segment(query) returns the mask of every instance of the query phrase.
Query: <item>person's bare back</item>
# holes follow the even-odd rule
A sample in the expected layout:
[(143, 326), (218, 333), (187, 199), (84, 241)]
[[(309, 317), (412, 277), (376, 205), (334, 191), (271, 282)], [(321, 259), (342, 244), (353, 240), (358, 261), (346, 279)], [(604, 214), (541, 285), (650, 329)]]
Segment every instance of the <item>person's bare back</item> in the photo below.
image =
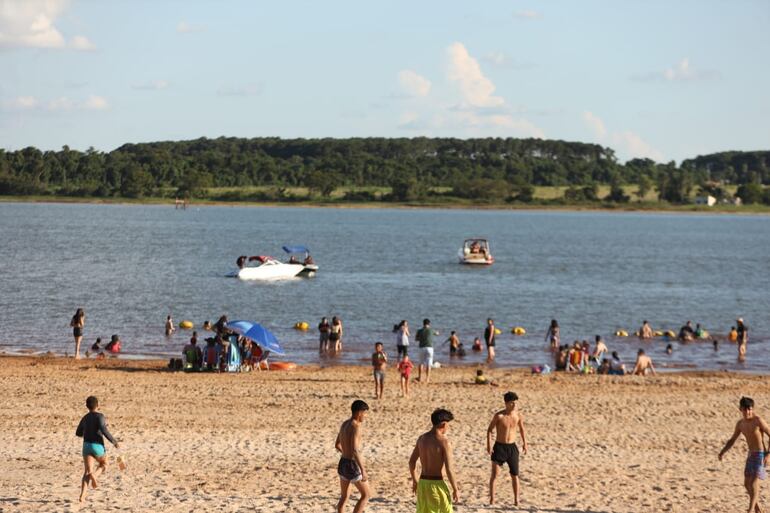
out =
[(445, 455), (449, 452), (449, 443), (445, 436), (429, 431), (420, 436), (417, 441), (417, 447), (419, 454), (419, 458), (421, 465), (421, 476), (433, 479), (443, 479), (443, 471), (446, 461)]
[[(412, 481), (412, 490), (417, 496), (417, 511), (429, 511), (437, 513), (449, 513), (453, 512), (452, 503), (459, 501), (459, 491), (455, 482), (452, 449), (447, 437), (448, 423), (454, 418), (450, 411), (438, 409), (431, 414), (432, 429), (418, 437), (417, 441), (409, 461), (409, 468)], [(443, 470), (446, 470), (447, 478), (452, 488), (451, 496), (448, 488), (443, 479)], [(420, 478), (417, 477), (416, 468), (418, 460), (421, 465)]]

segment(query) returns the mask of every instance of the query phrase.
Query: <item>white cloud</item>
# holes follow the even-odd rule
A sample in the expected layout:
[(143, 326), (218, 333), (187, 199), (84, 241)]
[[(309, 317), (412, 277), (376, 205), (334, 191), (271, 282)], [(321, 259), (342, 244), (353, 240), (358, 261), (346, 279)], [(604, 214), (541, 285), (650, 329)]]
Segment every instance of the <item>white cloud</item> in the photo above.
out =
[(49, 100), (45, 106), (46, 110), (54, 112), (59, 111), (68, 111), (73, 110), (76, 106), (76, 102), (68, 97), (60, 97), (52, 100)]
[(192, 24), (185, 21), (180, 21), (177, 25), (176, 29), (177, 33), (184, 34), (192, 33), (201, 32), (205, 31), (205, 26), (198, 24)]
[(591, 128), (594, 133), (595, 137), (600, 140), (604, 139), (606, 137), (607, 131), (603, 121), (600, 118), (589, 111), (585, 111), (583, 114), (583, 118), (586, 124)]
[(0, 47), (60, 48), (65, 46), (65, 40), (61, 33), (54, 24), (57, 17), (66, 9), (68, 2), (64, 0), (30, 0), (24, 1), (0, 0)]
[[(467, 50), (462, 43), (455, 42), (446, 49), (447, 58), (446, 79), (448, 84), (456, 87), (450, 88), (450, 96), (432, 95), (418, 104), (414, 103), (410, 105), (410, 110), (402, 113), (397, 123), (398, 129), (411, 130), (418, 130), (427, 135), (431, 134), (473, 136), (528, 137), (545, 138), (544, 132), (532, 122), (520, 116), (522, 109), (514, 109), (507, 105), (503, 97), (494, 95), (495, 86), (491, 80), (484, 75), (478, 62)], [(432, 87), (431, 82), (410, 70), (404, 70), (398, 74), (402, 87), (414, 96), (427, 96)], [(436, 86), (441, 91), (442, 82)]]
[(616, 148), (628, 158), (649, 158), (658, 162), (663, 162), (666, 160), (664, 154), (642, 139), (642, 137), (631, 131), (625, 131), (609, 133), (603, 120), (588, 110), (583, 113), (583, 119), (586, 125), (592, 132), (596, 141), (602, 144), (609, 144)]
[(168, 88), (169, 82), (165, 80), (155, 80), (147, 82), (143, 83), (133, 84), (132, 83), (131, 88), (137, 90), (160, 90)]
[(81, 108), (88, 110), (104, 110), (109, 108), (109, 105), (107, 101), (104, 97), (93, 95), (91, 95), (82, 103)]
[(416, 97), (424, 97), (429, 94), (431, 87), (431, 82), (417, 73), (408, 69), (399, 71), (398, 76), (398, 80), (401, 87), (408, 95)]
[(68, 45), (65, 37), (56, 25), (57, 19), (66, 11), (70, 4), (70, 0), (0, 0), (0, 48), (38, 48), (59, 49), (69, 47), (78, 50), (93, 50), (95, 45), (84, 36), (78, 35), (73, 37)]
[(662, 152), (658, 150), (645, 141), (636, 133), (629, 131), (617, 133), (612, 133), (612, 142), (627, 154), (631, 158), (649, 158), (658, 162), (664, 162), (666, 159)]
[(0, 104), (4, 110), (21, 111), (19, 110), (57, 113), (74, 111), (105, 110), (109, 108), (109, 103), (103, 96), (91, 95), (83, 100), (77, 100), (66, 96), (62, 96), (47, 100), (41, 100), (33, 96), (26, 96), (19, 96), (11, 100), (3, 101)]
[(704, 69), (697, 69), (691, 65), (689, 59), (686, 57), (680, 60), (677, 64), (669, 67), (662, 71), (654, 71), (633, 75), (631, 78), (636, 81), (646, 82), (653, 81), (682, 82), (701, 81), (715, 79), (720, 77), (720, 73), (716, 70)]
[(86, 51), (90, 51), (95, 50), (95, 46), (86, 36), (78, 35), (73, 37), (70, 43), (71, 47), (77, 50)]
[(38, 100), (33, 96), (19, 96), (6, 103), (8, 108), (14, 110), (24, 110), (33, 109), (38, 106)]
[(446, 50), (449, 58), (448, 73), (449, 80), (458, 84), (464, 101), (469, 105), (476, 107), (490, 107), (499, 106), (504, 103), (503, 98), (493, 95), (495, 88), (494, 84), (483, 74), (477, 60), (470, 55), (462, 43), (455, 42)]
[(533, 10), (522, 10), (513, 14), (514, 18), (525, 20), (532, 20), (541, 18), (542, 16), (540, 13)]

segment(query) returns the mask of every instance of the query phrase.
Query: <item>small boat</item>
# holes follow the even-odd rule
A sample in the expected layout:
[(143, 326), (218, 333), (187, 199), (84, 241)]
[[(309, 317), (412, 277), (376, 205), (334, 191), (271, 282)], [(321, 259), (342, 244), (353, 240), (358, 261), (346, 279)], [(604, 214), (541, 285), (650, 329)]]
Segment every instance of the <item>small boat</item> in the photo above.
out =
[(282, 249), (290, 256), (289, 263), (294, 263), (292, 264), (300, 263), (304, 266), (302, 270), (299, 274), (302, 276), (310, 277), (315, 275), (319, 268), (315, 263), (307, 247), (299, 245), (293, 246), (283, 246)]
[(459, 262), (462, 264), (475, 265), (490, 265), (494, 262), (494, 258), (491, 254), (489, 244), (487, 240), (483, 238), (471, 238), (465, 240), (462, 247), (458, 253)]
[[(236, 277), (243, 280), (272, 280), (292, 278), (303, 272), (305, 266), (300, 263), (284, 263), (270, 256), (259, 255), (250, 257), (242, 256), (237, 259), (238, 269), (228, 274), (227, 277)], [(253, 261), (258, 263), (255, 265), (250, 265)]]

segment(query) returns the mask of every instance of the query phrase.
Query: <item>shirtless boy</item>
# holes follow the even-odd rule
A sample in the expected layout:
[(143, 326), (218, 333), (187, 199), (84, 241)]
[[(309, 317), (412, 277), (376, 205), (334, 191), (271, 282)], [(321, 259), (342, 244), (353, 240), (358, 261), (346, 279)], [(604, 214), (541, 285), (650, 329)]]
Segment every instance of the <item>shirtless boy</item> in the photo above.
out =
[(351, 482), (359, 490), (360, 497), (354, 508), (354, 513), (359, 513), (363, 511), (370, 496), (367, 476), (359, 453), (361, 444), (361, 425), (369, 409), (368, 405), (363, 400), (356, 400), (351, 405), (352, 414), (351, 418), (342, 423), (335, 442), (335, 449), (342, 453), (338, 466), (338, 473), (340, 481), (341, 495), (337, 505), (336, 513), (342, 513), (349, 495)]
[[(409, 461), (409, 466), (412, 482), (413, 493), (417, 496), (417, 513), (453, 513), (453, 504), (459, 501), (459, 490), (456, 484), (454, 474), (454, 464), (451, 446), (447, 437), (448, 425), (454, 418), (450, 411), (443, 409), (437, 409), (431, 414), (432, 429), (419, 437)], [(448, 487), (444, 481), (442, 472), (444, 468), (453, 491), (450, 499)], [(418, 481), (416, 473), (416, 465), (419, 458), (421, 466), (421, 473)]]
[(385, 374), (385, 368), (387, 364), (387, 356), (383, 349), (383, 345), (380, 341), (375, 344), (375, 351), (372, 355), (372, 361), (375, 390), (375, 399), (382, 399), (383, 393)]
[[(108, 430), (104, 415), (97, 412), (99, 405), (96, 396), (89, 396), (86, 400), (86, 406), (89, 411), (80, 421), (76, 431), (76, 436), (83, 438), (82, 454), (84, 462), (84, 473), (81, 480), (81, 489), (79, 501), (84, 502), (89, 483), (95, 489), (98, 485), (95, 477), (107, 470), (107, 463), (104, 442), (105, 436), (116, 449), (120, 447)], [(98, 463), (98, 468), (94, 470), (94, 463)]]
[(648, 371), (653, 375), (657, 374), (656, 373), (651, 358), (647, 355), (643, 349), (639, 349), (636, 363), (634, 368), (632, 374), (637, 375), (646, 375)]
[(748, 513), (761, 513), (758, 502), (759, 496), (759, 479), (765, 480), (766, 475), (765, 466), (768, 456), (764, 444), (763, 434), (770, 435), (770, 429), (763, 419), (754, 414), (754, 400), (743, 396), (738, 404), (743, 418), (738, 421), (733, 434), (718, 455), (720, 462), (725, 453), (730, 449), (741, 434), (745, 437), (749, 451), (744, 470), (744, 485), (749, 496), (749, 502)]
[[(500, 467), (507, 462), (511, 476), (514, 495), (514, 505), (518, 507), (519, 491), (519, 450), (515, 443), (517, 428), (519, 431), (522, 443), (522, 453), (527, 454), (527, 443), (525, 433), (523, 417), (516, 407), (517, 394), (507, 391), (504, 395), (505, 409), (495, 413), (487, 430), (487, 451), (492, 461), (489, 493), (490, 505), (495, 504), (495, 483)], [(496, 432), (495, 442), (492, 446), (493, 432)]]

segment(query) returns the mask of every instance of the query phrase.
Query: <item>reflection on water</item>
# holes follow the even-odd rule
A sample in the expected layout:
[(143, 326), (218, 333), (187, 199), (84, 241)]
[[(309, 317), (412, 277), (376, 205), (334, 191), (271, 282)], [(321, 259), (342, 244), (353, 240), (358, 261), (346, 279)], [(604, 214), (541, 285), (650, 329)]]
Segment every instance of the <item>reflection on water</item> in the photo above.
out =
[[(550, 362), (544, 335), (551, 318), (559, 319), (564, 343), (600, 335), (629, 363), (643, 346), (659, 366), (770, 371), (768, 329), (770, 224), (765, 216), (560, 212), (212, 207), (175, 210), (170, 206), (0, 204), (0, 275), (5, 327), (0, 335), (0, 350), (71, 351), (73, 346), (69, 321), (77, 306), (86, 309), (85, 345), (119, 332), (127, 355), (170, 355), (179, 353), (190, 333), (181, 331), (168, 340), (162, 333), (166, 315), (200, 324), (226, 313), (232, 319), (256, 320), (273, 329), (289, 353), (288, 360), (319, 363), (316, 325), (322, 316), (340, 315), (345, 327), (343, 354), (319, 361), (366, 364), (374, 342), (381, 339), (392, 359), (396, 353), (392, 324), (407, 318), (414, 333), (425, 316), (441, 334), (439, 344), (455, 329), (467, 349), (475, 336), (482, 336), (486, 318), (492, 317), (503, 332), (498, 338), (498, 364), (522, 366)], [(675, 344), (672, 356), (665, 355), (665, 341), (645, 342), (612, 336), (619, 328), (633, 333), (645, 318), (657, 329), (677, 329), (689, 318), (722, 339), (739, 314), (750, 326), (749, 361), (739, 366), (734, 346), (724, 341), (716, 353), (710, 343)], [(269, 254), (279, 257), (284, 244), (307, 244), (321, 269), (314, 278), (262, 283), (225, 278), (240, 254)], [(488, 237), (496, 263), (492, 267), (472, 268), (457, 264), (457, 252), (465, 237)], [(437, 347), (437, 360), (449, 364), (448, 346)], [(486, 356), (469, 352), (465, 363), (481, 363)], [(300, 320), (312, 325), (307, 333), (291, 329)], [(509, 329), (521, 325), (528, 334), (515, 338)]]

